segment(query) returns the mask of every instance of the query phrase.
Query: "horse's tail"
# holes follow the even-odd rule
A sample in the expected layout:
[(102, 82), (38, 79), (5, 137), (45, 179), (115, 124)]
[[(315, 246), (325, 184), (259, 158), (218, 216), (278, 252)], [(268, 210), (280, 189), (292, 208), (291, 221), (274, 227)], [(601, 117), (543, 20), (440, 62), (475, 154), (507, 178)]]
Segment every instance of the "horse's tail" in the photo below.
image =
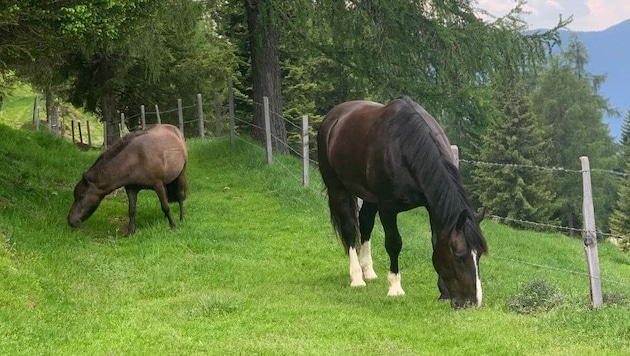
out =
[(185, 173), (185, 165), (183, 169), (177, 178), (173, 182), (166, 184), (167, 196), (168, 202), (180, 202), (180, 196), (182, 201), (186, 199), (188, 192), (188, 187), (186, 178)]
[[(342, 244), (347, 255), (349, 253), (350, 241), (345, 238), (342, 233), (342, 226), (344, 223), (347, 224), (350, 222), (343, 221), (341, 217), (337, 213), (336, 215), (334, 211), (331, 207), (331, 223), (338, 238)], [(355, 245), (360, 242), (360, 236), (358, 226), (358, 204), (356, 198), (350, 200), (354, 203), (350, 205), (355, 218), (355, 231), (354, 236), (348, 237), (355, 240)]]

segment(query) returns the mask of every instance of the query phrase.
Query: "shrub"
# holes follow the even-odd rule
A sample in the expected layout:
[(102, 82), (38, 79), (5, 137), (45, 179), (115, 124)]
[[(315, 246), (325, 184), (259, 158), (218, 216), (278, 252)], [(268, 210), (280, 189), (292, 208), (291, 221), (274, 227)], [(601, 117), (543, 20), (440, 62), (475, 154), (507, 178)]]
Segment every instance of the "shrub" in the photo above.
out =
[(566, 299), (566, 295), (561, 292), (558, 288), (557, 285), (549, 283), (546, 279), (535, 279), (525, 286), (521, 292), (513, 296), (506, 302), (509, 309), (515, 312), (523, 314), (529, 314), (549, 311), (556, 307), (560, 306)]

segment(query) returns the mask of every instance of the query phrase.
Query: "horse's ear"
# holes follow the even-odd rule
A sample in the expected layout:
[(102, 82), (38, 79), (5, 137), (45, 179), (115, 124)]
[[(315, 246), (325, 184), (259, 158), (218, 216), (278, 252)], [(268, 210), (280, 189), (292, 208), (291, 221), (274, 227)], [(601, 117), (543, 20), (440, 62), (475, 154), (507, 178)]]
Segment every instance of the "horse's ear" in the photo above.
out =
[(458, 218), (456, 225), (456, 229), (459, 231), (463, 231), (464, 225), (466, 221), (466, 220), (469, 216), (469, 215), (468, 211), (464, 209), (465, 210), (462, 210)]
[(477, 222), (477, 223), (481, 223), (481, 220), (482, 222), (484, 218), (486, 213), (486, 207), (483, 207), (480, 212), (479, 212), (475, 214), (475, 218)]

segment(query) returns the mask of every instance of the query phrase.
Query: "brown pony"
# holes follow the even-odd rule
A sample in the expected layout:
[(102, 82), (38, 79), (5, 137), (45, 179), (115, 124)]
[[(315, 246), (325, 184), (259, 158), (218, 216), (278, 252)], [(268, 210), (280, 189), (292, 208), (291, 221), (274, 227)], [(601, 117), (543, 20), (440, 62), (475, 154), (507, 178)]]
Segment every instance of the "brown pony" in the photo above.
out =
[[(402, 239), (397, 226), (397, 214), (423, 205), (428, 210), (432, 233), (433, 255), (432, 261), (437, 274), (441, 299), (450, 299), (452, 307), (479, 306), (482, 301), (481, 285), (479, 275), (479, 257), (487, 252), (487, 246), (479, 225), (483, 216), (475, 213), (462, 183), (459, 171), (453, 163), (448, 139), (434, 118), (419, 105), (406, 96), (384, 105), (367, 101), (352, 101), (339, 104), (327, 113), (317, 134), (319, 168), (328, 193), (332, 224), (340, 236), (350, 260), (351, 286), (365, 286), (365, 280), (376, 278), (371, 257), (370, 237), (378, 211), (385, 234), (385, 247), (390, 258), (388, 296), (403, 295), (398, 259), (402, 246)], [(361, 248), (358, 256), (356, 246), (360, 235)], [(359, 212), (357, 197), (364, 200)]]
[(124, 186), (128, 197), (129, 215), (128, 235), (135, 233), (135, 219), (137, 195), (141, 189), (151, 189), (156, 192), (160, 201), (162, 210), (170, 225), (171, 229), (175, 229), (175, 224), (171, 216), (168, 203), (178, 201), (180, 210), (180, 221), (184, 219), (184, 210), (183, 203), (187, 193), (187, 184), (185, 174), (187, 158), (187, 150), (183, 134), (177, 127), (167, 124), (147, 126), (146, 130), (136, 131), (128, 134), (100, 155), (88, 171), (84, 173), (74, 189), (74, 201), (67, 219), (70, 227), (76, 227), (91, 216), (105, 197), (117, 188)]

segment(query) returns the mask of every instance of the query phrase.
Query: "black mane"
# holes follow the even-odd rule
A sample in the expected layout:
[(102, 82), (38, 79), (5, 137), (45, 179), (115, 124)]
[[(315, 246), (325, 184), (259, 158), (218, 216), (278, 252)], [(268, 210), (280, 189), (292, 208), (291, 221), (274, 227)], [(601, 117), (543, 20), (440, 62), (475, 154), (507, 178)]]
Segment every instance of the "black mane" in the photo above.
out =
[(469, 215), (470, 219), (466, 224), (464, 231), (465, 238), (470, 246), (480, 253), (487, 253), (487, 245), (477, 223), (467, 223), (475, 220), (475, 212), (468, 195), (463, 186), (460, 172), (447, 154), (423, 116), (428, 114), (425, 110), (418, 111), (416, 107), (422, 108), (408, 97), (404, 96), (396, 100), (404, 104), (390, 121), (390, 132), (399, 143), (403, 161), (416, 178), (416, 182), (421, 188), (428, 202), (427, 208), (431, 210), (432, 217), (447, 231), (454, 229), (460, 214), (464, 209)]

